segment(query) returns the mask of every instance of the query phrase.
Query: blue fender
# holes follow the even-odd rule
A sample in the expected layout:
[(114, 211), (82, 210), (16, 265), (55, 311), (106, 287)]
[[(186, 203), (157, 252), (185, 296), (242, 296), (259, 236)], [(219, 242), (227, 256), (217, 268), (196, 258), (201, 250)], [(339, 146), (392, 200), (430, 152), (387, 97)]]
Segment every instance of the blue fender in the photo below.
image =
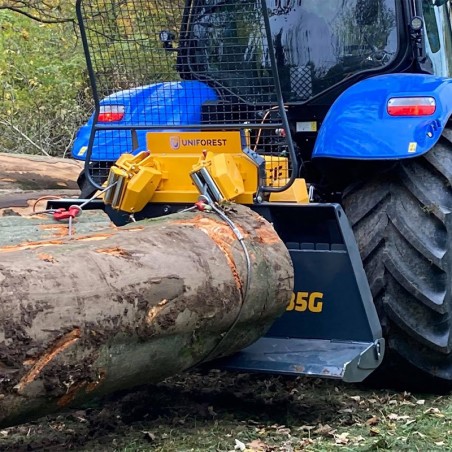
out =
[[(347, 89), (334, 103), (326, 116), (320, 129), (313, 153), (313, 157), (327, 157), (343, 159), (380, 160), (409, 158), (421, 155), (429, 151), (437, 142), (452, 111), (452, 80), (425, 74), (390, 74), (366, 79)], [(393, 97), (416, 97), (427, 96), (434, 97), (436, 101), (436, 111), (430, 116), (390, 116), (387, 112), (387, 101)]]
[[(136, 153), (146, 149), (146, 134), (151, 130), (137, 130), (138, 149), (133, 150), (131, 130), (114, 130), (115, 125), (127, 126), (146, 125), (163, 125), (162, 130), (167, 126), (180, 126), (201, 123), (201, 109), (204, 102), (218, 99), (217, 95), (213, 89), (207, 85), (198, 81), (181, 81), (158, 83), (139, 87), (114, 93), (100, 101), (100, 105), (124, 105), (125, 109), (123, 120), (107, 124), (112, 126), (112, 130), (96, 130), (91, 157), (90, 161), (116, 161), (119, 156), (124, 153)], [(94, 115), (92, 115), (86, 124), (78, 130), (72, 149), (72, 157), (84, 161), (94, 120)]]

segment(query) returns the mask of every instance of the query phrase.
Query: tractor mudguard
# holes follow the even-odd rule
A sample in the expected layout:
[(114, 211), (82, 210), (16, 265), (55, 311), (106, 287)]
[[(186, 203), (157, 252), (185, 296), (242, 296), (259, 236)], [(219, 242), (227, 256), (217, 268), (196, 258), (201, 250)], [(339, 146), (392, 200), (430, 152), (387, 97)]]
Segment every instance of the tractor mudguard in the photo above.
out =
[[(425, 74), (390, 74), (370, 78), (355, 84), (339, 96), (329, 111), (320, 129), (313, 153), (313, 157), (328, 157), (342, 159), (377, 160), (402, 159), (416, 157), (429, 151), (437, 142), (452, 112), (452, 80)], [(433, 114), (424, 116), (390, 116), (387, 111), (388, 100), (397, 97), (434, 97), (437, 107)]]
[[(199, 124), (201, 120), (201, 107), (204, 102), (218, 99), (215, 91), (204, 83), (196, 81), (177, 81), (152, 84), (114, 93), (100, 101), (100, 106), (115, 105), (124, 105), (124, 117), (119, 121), (104, 123), (113, 126), (110, 130), (97, 130), (95, 136), (90, 160), (94, 162), (103, 161), (116, 161), (122, 153), (136, 153), (146, 149), (146, 135), (150, 130), (136, 130), (136, 140), (132, 139), (132, 126), (157, 125), (166, 126)], [(85, 125), (80, 128), (77, 134), (72, 151), (72, 157), (84, 161), (95, 118), (94, 113)], [(125, 126), (131, 125), (131, 129), (123, 130), (113, 129), (116, 125)]]
[(349, 382), (361, 382), (382, 362), (385, 344), (380, 323), (373, 301), (356, 242), (347, 217), (338, 204), (311, 204), (305, 205), (266, 203), (250, 207), (272, 223), (289, 250), (294, 267), (295, 280), (293, 297), (286, 311), (273, 325), (265, 336), (239, 353), (216, 362), (214, 366), (229, 369), (295, 375), (307, 375), (342, 379)]

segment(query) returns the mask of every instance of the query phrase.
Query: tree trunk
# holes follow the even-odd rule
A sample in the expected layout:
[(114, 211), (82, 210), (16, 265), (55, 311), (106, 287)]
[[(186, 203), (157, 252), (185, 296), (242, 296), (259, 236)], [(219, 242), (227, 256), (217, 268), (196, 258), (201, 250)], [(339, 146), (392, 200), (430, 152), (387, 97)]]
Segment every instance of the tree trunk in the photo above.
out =
[(31, 155), (16, 155), (0, 153), (0, 217), (5, 215), (26, 214), (32, 212), (33, 206), (39, 210), (45, 206), (45, 202), (35, 204), (37, 200), (49, 197), (78, 197), (80, 192), (76, 181), (84, 163), (75, 160)]
[(52, 157), (47, 157), (32, 155), (22, 155), (4, 154), (0, 153), (0, 191), (5, 189), (10, 190), (14, 188), (20, 190), (78, 189), (76, 180), (83, 167), (83, 163), (72, 159), (67, 159)]
[[(95, 232), (79, 234), (70, 239), (64, 234), (59, 237), (42, 235), (18, 238), (0, 246), (0, 427), (22, 422), (75, 405), (108, 393), (146, 383), (154, 383), (205, 361), (237, 351), (258, 339), (284, 310), (293, 289), (293, 270), (289, 254), (270, 224), (246, 207), (237, 206), (228, 214), (242, 234), (252, 263), (249, 273), (244, 251), (230, 227), (216, 214), (186, 212), (158, 219), (139, 222), (123, 228), (110, 228)], [(17, 229), (31, 219), (23, 217), (13, 229)], [(0, 219), (11, 223), (11, 217)]]

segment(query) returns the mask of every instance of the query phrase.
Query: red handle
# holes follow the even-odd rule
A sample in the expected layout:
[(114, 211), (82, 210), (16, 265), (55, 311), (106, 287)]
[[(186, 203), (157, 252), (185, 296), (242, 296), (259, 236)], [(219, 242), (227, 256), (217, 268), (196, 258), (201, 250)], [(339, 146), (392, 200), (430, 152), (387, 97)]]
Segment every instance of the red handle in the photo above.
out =
[(54, 212), (53, 213), (53, 218), (58, 221), (65, 220), (65, 219), (74, 218), (80, 215), (82, 211), (82, 210), (79, 206), (75, 205), (69, 207), (69, 209), (62, 208), (58, 209)]

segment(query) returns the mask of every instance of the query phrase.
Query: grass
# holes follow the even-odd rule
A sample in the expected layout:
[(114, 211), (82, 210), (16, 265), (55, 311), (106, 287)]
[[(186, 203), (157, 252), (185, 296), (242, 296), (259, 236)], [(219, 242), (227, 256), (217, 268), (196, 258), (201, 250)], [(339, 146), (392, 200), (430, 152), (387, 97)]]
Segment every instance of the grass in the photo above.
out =
[(47, 450), (113, 451), (117, 452), (148, 451), (166, 452), (209, 451), (347, 451), (439, 451), (452, 450), (452, 398), (448, 396), (426, 395), (384, 390), (374, 390), (327, 380), (236, 374), (212, 371), (206, 374), (194, 373), (171, 379), (159, 385), (145, 388), (109, 400), (94, 408), (87, 408), (22, 426), (0, 431), (0, 450), (36, 450), (42, 447)]

